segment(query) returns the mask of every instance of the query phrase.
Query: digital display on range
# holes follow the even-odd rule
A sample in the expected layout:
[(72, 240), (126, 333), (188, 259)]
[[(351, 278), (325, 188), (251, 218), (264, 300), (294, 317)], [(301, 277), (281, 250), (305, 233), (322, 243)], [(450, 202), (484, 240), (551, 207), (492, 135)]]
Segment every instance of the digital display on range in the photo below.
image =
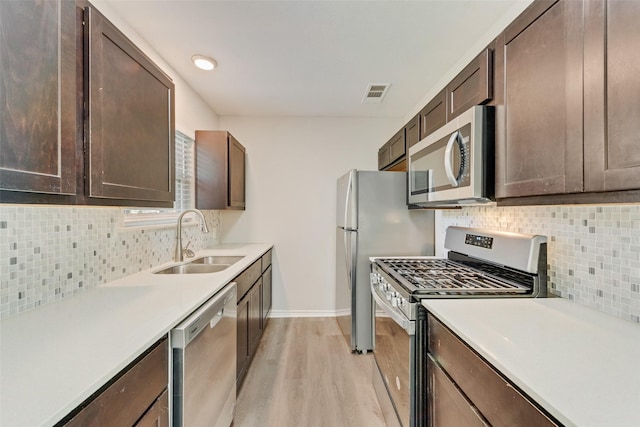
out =
[(492, 237), (483, 236), (470, 234), (466, 234), (465, 240), (465, 244), (490, 249), (492, 248), (493, 241)]

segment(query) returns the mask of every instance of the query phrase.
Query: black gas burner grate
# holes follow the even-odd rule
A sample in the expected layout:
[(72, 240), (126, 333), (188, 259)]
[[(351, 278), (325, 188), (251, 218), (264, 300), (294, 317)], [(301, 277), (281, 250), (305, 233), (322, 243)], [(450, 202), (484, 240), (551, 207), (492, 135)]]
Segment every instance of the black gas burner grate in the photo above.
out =
[(478, 270), (444, 259), (406, 259), (385, 258), (376, 260), (389, 273), (409, 286), (411, 291), (417, 293), (426, 293), (483, 295), (492, 294), (518, 294), (530, 291), (530, 287), (512, 281), (509, 270), (496, 268), (490, 273)]

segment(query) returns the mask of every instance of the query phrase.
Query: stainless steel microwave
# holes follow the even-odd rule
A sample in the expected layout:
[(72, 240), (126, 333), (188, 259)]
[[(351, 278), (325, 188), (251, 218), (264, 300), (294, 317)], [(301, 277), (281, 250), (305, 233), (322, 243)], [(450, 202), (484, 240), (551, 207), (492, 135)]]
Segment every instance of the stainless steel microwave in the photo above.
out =
[(495, 180), (494, 137), (494, 108), (485, 106), (474, 106), (420, 141), (409, 149), (407, 180), (407, 204), (422, 207), (448, 207), (491, 203), (494, 199)]

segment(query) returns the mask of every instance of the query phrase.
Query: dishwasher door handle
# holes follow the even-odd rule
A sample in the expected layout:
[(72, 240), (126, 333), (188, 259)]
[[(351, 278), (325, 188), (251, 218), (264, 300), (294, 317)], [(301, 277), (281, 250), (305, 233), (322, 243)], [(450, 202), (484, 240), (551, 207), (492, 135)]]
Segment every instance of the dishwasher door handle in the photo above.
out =
[(223, 317), (224, 313), (224, 309), (223, 307), (214, 317), (214, 318), (209, 321), (209, 326), (210, 328), (214, 328), (220, 321)]

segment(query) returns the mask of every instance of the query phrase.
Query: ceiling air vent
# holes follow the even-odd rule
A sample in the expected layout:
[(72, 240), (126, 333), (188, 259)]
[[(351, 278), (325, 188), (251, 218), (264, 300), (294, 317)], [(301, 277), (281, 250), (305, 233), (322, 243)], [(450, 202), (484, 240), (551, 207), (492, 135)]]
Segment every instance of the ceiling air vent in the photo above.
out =
[(381, 103), (389, 88), (390, 84), (386, 83), (382, 84), (378, 83), (379, 84), (370, 84), (366, 91), (363, 99), (363, 103)]

